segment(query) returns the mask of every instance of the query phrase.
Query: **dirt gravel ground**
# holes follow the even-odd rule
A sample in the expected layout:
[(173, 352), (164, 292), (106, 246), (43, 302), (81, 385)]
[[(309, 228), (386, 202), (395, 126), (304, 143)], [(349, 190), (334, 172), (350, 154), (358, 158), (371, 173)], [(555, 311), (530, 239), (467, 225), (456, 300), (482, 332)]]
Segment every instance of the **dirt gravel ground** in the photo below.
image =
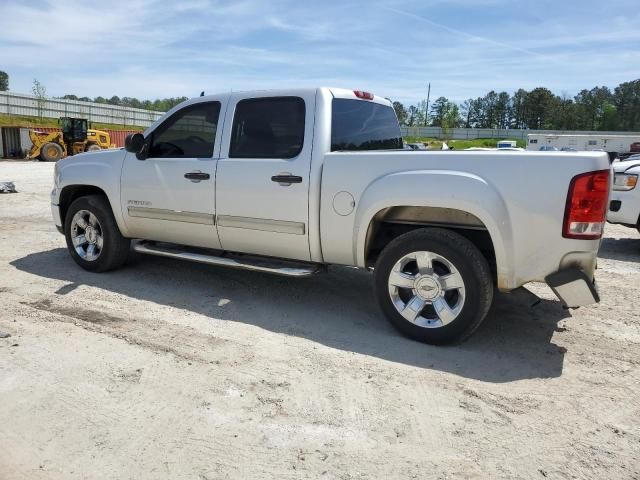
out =
[(51, 221), (49, 201), (53, 165), (36, 163), (0, 162), (0, 180), (14, 180), (19, 193), (0, 196), (0, 331), (12, 335), (0, 340), (0, 479), (210, 479), (320, 478), (337, 479), (430, 478), (615, 479), (640, 478), (640, 309), (640, 234), (627, 228), (608, 226), (600, 257), (598, 275), (602, 303), (570, 312), (564, 311), (544, 284), (530, 287), (542, 300), (525, 291), (499, 296), (496, 308), (475, 336), (461, 346), (438, 348), (415, 343), (398, 335), (377, 310), (369, 274), (349, 268), (332, 268), (328, 274), (295, 281), (267, 275), (135, 255), (124, 269), (106, 274), (88, 274), (73, 263)]

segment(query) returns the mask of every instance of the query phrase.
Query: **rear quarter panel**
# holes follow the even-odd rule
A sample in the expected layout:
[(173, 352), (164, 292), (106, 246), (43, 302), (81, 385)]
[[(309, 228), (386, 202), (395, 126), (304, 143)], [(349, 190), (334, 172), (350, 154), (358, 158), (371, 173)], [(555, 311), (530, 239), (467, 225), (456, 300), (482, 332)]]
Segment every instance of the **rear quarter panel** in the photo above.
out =
[[(543, 281), (544, 277), (584, 254), (595, 261), (599, 240), (575, 240), (562, 238), (562, 225), (570, 180), (579, 173), (609, 168), (608, 156), (604, 153), (541, 152), (440, 152), (388, 151), (384, 152), (334, 152), (326, 155), (322, 174), (321, 223), (321, 243), (325, 262), (363, 266), (367, 230), (374, 215), (382, 209), (393, 206), (421, 206), (454, 208), (471, 213), (483, 221), (492, 238), (496, 254), (499, 289), (510, 290), (530, 281)], [(341, 191), (349, 192), (355, 199), (355, 210), (347, 216), (338, 215), (333, 208), (333, 198)]]

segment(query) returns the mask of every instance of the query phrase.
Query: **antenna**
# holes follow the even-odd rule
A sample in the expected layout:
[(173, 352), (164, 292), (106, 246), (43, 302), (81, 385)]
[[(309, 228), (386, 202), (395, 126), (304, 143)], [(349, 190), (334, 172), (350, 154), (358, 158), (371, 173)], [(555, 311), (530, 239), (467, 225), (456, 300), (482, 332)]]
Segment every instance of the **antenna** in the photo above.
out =
[(427, 100), (425, 112), (425, 121), (424, 126), (426, 127), (428, 124), (429, 103), (430, 99), (430, 94), (431, 86), (429, 81), (428, 87)]
[(203, 90), (200, 94), (200, 97), (202, 97), (206, 94), (205, 93)]

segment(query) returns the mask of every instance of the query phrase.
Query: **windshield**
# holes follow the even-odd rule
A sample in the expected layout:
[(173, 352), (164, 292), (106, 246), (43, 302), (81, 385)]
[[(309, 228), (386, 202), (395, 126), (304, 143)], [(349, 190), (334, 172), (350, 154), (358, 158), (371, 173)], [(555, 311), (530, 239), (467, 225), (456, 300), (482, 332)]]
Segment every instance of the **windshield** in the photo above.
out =
[(392, 107), (362, 100), (334, 99), (332, 103), (332, 126), (331, 151), (360, 150), (372, 150), (403, 149), (403, 144), (397, 117)]

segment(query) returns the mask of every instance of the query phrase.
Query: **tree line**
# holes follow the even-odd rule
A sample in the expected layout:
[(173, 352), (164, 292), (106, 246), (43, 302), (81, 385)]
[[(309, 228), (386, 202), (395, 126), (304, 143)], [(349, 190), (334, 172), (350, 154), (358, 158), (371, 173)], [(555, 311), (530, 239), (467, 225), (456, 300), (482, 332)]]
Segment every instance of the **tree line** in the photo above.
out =
[(512, 93), (491, 91), (482, 97), (468, 99), (459, 104), (451, 101), (444, 97), (439, 97), (430, 105), (424, 100), (408, 107), (399, 102), (392, 102), (400, 123), (407, 126), (432, 126), (446, 128), (464, 127), (469, 128), (567, 130), (608, 131), (640, 131), (640, 79), (633, 81), (622, 83), (612, 90), (605, 86), (582, 90), (572, 98), (568, 94), (557, 95), (542, 86), (529, 91), (520, 89)]
[[(186, 100), (188, 97), (174, 97), (162, 99), (150, 100), (142, 100), (132, 97), (122, 97), (114, 96), (107, 98), (100, 96), (92, 98), (84, 96), (83, 98), (72, 94), (66, 94), (61, 97), (56, 97), (61, 99), (82, 101), (121, 106), (164, 112), (169, 110), (178, 104)], [(47, 98), (45, 86), (35, 78), (31, 89), (33, 93), (37, 98), (39, 103), (43, 101)], [(0, 91), (9, 91), (9, 75), (5, 72), (0, 70)]]
[(75, 95), (67, 94), (59, 98), (70, 100), (74, 100), (121, 106), (162, 112), (166, 112), (178, 104), (188, 99), (188, 97), (174, 97), (162, 99), (150, 100), (142, 100), (132, 97), (124, 97), (112, 96), (111, 98), (107, 98), (100, 96), (92, 98), (86, 97), (78, 97)]
[[(605, 86), (582, 90), (573, 97), (566, 94), (558, 95), (543, 87), (539, 87), (530, 91), (519, 89), (513, 93), (492, 91), (481, 97), (468, 99), (459, 104), (442, 97), (437, 98), (430, 106), (425, 99), (408, 107), (399, 102), (392, 102), (400, 123), (407, 126), (432, 126), (446, 128), (464, 127), (469, 128), (615, 131), (640, 131), (640, 79), (620, 84), (612, 90)], [(165, 112), (188, 98), (176, 97), (152, 100), (142, 100), (132, 97), (78, 97), (69, 93), (60, 98), (137, 108)], [(0, 91), (9, 90), (9, 75), (0, 70)], [(34, 94), (39, 98), (46, 98), (46, 91), (43, 85), (34, 80)]]

